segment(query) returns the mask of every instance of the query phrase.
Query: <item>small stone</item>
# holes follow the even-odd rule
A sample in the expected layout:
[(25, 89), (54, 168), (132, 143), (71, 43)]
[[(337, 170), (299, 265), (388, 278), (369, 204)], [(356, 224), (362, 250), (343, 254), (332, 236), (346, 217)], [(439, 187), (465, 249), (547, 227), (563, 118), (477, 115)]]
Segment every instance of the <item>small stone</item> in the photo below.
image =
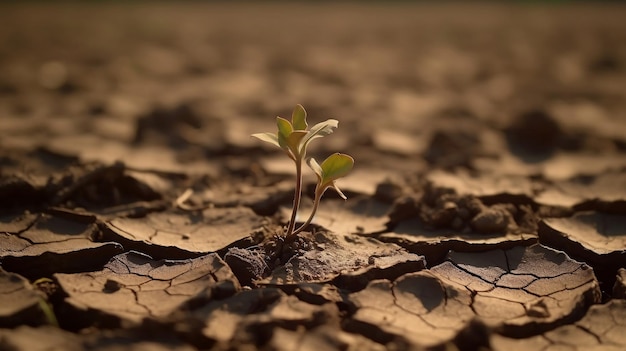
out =
[(124, 285), (114, 280), (108, 279), (107, 279), (104, 285), (103, 292), (106, 293), (112, 293), (120, 290), (123, 286)]
[(551, 153), (558, 145), (562, 132), (561, 128), (554, 117), (546, 111), (542, 109), (534, 109), (519, 115), (505, 131), (509, 147), (516, 153), (529, 153), (533, 154), (542, 153)]
[(470, 216), (474, 216), (481, 212), (485, 207), (482, 202), (478, 199), (472, 196), (465, 196), (460, 199), (459, 204), (462, 208), (465, 208), (468, 212)]
[(450, 224), (456, 216), (457, 212), (457, 205), (452, 202), (445, 202), (442, 209), (439, 209), (434, 212), (431, 219), (432, 224), (438, 227), (442, 227), (449, 226)]
[(444, 210), (456, 210), (457, 208), (457, 204), (451, 201), (448, 201), (444, 203)]
[(508, 224), (508, 220), (507, 220), (510, 215), (503, 210), (489, 208), (484, 210), (474, 217), (471, 222), (471, 227), (476, 231), (480, 233), (500, 233), (506, 230)]

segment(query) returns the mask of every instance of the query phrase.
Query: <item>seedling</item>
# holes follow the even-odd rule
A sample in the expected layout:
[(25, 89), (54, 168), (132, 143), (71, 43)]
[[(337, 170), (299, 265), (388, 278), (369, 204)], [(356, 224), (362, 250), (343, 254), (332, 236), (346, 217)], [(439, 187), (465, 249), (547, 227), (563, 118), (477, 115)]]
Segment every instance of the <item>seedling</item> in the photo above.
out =
[(296, 182), (291, 216), (287, 228), (286, 237), (290, 237), (304, 230), (311, 222), (318, 208), (322, 196), (327, 189), (333, 188), (345, 201), (346, 197), (337, 186), (335, 181), (347, 175), (353, 167), (354, 159), (349, 155), (338, 153), (332, 154), (320, 164), (313, 158), (308, 158), (307, 163), (317, 176), (317, 182), (312, 212), (306, 222), (296, 229), (295, 222), (301, 200), (302, 184), (302, 164), (306, 157), (307, 148), (312, 140), (331, 134), (338, 125), (338, 121), (334, 119), (329, 119), (323, 122), (319, 123), (308, 129), (308, 124), (306, 120), (307, 114), (303, 106), (297, 104), (293, 111), (291, 121), (277, 116), (277, 133), (257, 133), (252, 136), (281, 148), (295, 164), (296, 170)]

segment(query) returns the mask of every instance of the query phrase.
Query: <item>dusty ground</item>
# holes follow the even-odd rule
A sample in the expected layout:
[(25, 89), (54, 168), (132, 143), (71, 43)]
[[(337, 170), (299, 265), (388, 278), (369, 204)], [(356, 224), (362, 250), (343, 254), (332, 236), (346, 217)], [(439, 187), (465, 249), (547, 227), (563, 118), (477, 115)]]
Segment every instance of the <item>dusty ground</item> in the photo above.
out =
[[(626, 350), (626, 20), (626, 6), (595, 6), (331, 5), (189, 5), (2, 5), (0, 14), (0, 350), (237, 350), (398, 350), (413, 349), (478, 350)], [(313, 225), (295, 242), (281, 242), (280, 234), (289, 216), (294, 174), (289, 158), (250, 137), (251, 133), (275, 130), (275, 115), (288, 117), (297, 102), (308, 108), (310, 124), (334, 117), (341, 122), (334, 134), (312, 144), (311, 155), (320, 158), (338, 150), (355, 156), (355, 170), (339, 183), (350, 199), (345, 202), (328, 192)], [(308, 172), (301, 221), (309, 212), (315, 177)]]

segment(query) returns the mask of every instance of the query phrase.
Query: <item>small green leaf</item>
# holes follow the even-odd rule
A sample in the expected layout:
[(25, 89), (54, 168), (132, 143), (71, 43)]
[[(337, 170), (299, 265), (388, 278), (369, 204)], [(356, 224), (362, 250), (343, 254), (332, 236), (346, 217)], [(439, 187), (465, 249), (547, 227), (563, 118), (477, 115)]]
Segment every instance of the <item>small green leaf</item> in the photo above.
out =
[(327, 120), (319, 123), (313, 126), (310, 130), (311, 135), (312, 137), (318, 135), (321, 137), (332, 133), (334, 129), (338, 127), (338, 121), (334, 119), (329, 119)]
[(338, 121), (333, 119), (329, 119), (329, 120), (319, 123), (315, 125), (309, 130), (308, 134), (302, 141), (300, 146), (301, 152), (306, 150), (306, 148), (311, 141), (316, 138), (322, 137), (328, 135), (332, 133), (334, 129), (338, 127)]
[(278, 134), (277, 134), (279, 146), (287, 151), (288, 147), (288, 143), (287, 140), (289, 136), (293, 131), (293, 128), (290, 121), (280, 117), (277, 117)]
[(308, 161), (308, 165), (316, 174), (318, 178), (318, 183), (316, 187), (316, 195), (319, 199), (325, 191), (329, 188), (333, 189), (338, 193), (340, 197), (346, 200), (347, 198), (337, 186), (335, 182), (338, 179), (345, 176), (352, 170), (354, 163), (354, 159), (348, 155), (339, 153), (335, 153), (330, 156), (319, 165), (315, 159), (311, 158)]
[(277, 122), (278, 132), (279, 136), (281, 133), (286, 139), (293, 131), (293, 127), (291, 123), (287, 120), (281, 117), (277, 117)]
[(294, 109), (292, 115), (292, 125), (294, 130), (306, 130), (308, 126), (306, 119), (307, 114), (306, 111), (302, 105), (298, 104)]
[(278, 141), (278, 139), (277, 135), (273, 133), (266, 132), (264, 133), (260, 133), (252, 134), (251, 136), (274, 145), (278, 147), (281, 147)]
[(354, 163), (354, 159), (350, 156), (345, 154), (338, 153), (334, 153), (324, 160), (320, 166), (322, 170), (323, 178), (323, 183), (331, 182), (342, 177), (343, 177), (349, 173), (353, 167)]

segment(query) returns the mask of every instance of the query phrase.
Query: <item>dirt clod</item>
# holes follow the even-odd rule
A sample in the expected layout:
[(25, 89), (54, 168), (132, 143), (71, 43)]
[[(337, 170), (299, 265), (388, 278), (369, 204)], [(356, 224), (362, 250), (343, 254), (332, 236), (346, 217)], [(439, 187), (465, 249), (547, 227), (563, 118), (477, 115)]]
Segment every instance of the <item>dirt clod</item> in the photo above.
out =
[(475, 230), (480, 233), (500, 233), (505, 231), (512, 220), (511, 215), (506, 211), (502, 209), (498, 208), (489, 208), (482, 211), (473, 218), (470, 223), (471, 227)]

